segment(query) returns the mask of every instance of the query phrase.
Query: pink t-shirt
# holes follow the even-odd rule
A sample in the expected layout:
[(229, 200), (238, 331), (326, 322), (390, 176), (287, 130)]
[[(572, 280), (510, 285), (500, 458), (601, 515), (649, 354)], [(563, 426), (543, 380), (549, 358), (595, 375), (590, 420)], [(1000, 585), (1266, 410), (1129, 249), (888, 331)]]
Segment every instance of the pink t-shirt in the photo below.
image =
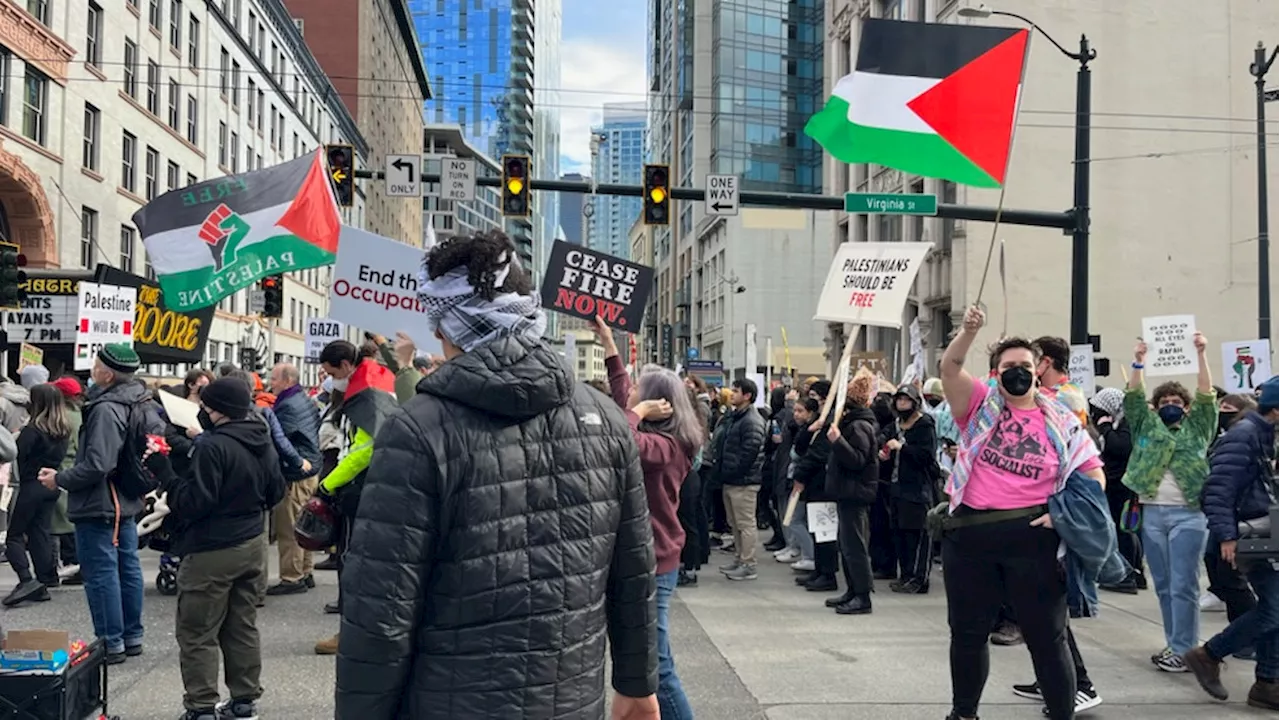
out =
[[(1047, 435), (1045, 415), (1040, 408), (1020, 409), (1005, 405), (984, 446), (976, 450), (971, 471), (963, 495), (963, 504), (974, 509), (987, 510), (1019, 509), (1046, 503), (1055, 490), (1059, 460), (1056, 450)], [(983, 380), (975, 379), (970, 403), (959, 425), (966, 425), (987, 397), (987, 393), (998, 391)], [(1100, 460), (1095, 456), (1084, 463), (1079, 470), (1088, 471), (1102, 466)]]

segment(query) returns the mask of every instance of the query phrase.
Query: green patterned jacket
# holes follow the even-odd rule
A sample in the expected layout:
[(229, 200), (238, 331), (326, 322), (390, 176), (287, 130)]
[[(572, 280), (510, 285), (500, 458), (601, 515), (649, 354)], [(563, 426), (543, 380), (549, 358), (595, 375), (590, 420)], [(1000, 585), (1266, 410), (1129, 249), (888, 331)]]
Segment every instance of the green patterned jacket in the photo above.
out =
[(1212, 393), (1198, 393), (1178, 429), (1170, 430), (1148, 404), (1144, 387), (1125, 390), (1124, 409), (1133, 437), (1133, 450), (1122, 482), (1144, 501), (1154, 497), (1167, 469), (1171, 471), (1189, 506), (1194, 509), (1199, 509), (1201, 490), (1209, 474), (1207, 450), (1216, 435), (1218, 425), (1216, 396)]

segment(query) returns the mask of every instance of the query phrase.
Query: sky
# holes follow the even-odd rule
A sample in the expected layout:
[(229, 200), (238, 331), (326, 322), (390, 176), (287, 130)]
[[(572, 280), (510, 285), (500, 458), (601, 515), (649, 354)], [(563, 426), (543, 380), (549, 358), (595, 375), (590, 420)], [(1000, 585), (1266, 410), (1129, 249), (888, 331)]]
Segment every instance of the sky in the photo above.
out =
[(561, 119), (561, 173), (590, 173), (590, 128), (601, 123), (603, 103), (643, 101), (646, 97), (646, 2), (642, 0), (614, 0), (610, 2), (595, 0), (562, 0)]

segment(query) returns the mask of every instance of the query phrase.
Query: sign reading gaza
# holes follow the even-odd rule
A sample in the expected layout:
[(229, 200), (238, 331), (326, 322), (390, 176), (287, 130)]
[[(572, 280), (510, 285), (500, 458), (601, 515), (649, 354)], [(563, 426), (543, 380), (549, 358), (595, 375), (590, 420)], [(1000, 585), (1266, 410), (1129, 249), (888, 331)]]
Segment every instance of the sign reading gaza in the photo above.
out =
[(552, 247), (541, 290), (542, 306), (561, 313), (591, 320), (598, 314), (610, 326), (635, 332), (639, 330), (654, 278), (654, 269), (562, 241), (556, 241)]

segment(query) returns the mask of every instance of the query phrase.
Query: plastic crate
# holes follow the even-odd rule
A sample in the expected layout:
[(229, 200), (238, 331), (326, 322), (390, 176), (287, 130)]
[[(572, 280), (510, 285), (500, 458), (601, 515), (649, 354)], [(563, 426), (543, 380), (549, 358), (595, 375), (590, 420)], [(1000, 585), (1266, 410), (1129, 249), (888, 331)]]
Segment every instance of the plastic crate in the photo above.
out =
[(107, 671), (105, 642), (99, 638), (72, 659), (76, 664), (70, 664), (58, 673), (0, 673), (0, 720), (96, 720), (107, 716)]

